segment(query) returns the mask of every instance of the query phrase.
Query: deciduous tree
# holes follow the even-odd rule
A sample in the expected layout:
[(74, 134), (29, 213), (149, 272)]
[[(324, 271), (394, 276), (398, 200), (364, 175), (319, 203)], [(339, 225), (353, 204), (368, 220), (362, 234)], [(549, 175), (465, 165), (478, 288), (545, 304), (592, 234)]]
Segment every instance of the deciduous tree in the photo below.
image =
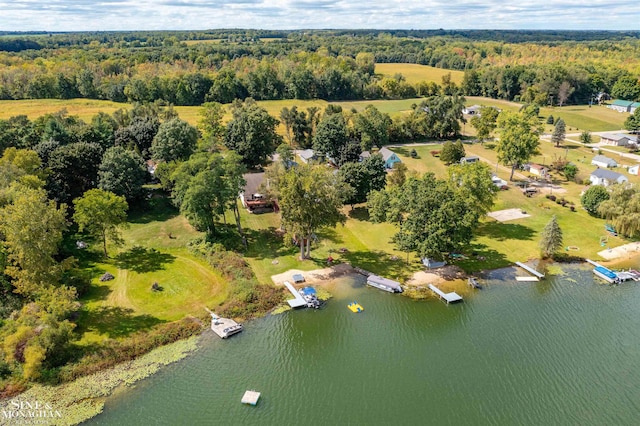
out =
[(584, 208), (592, 215), (598, 215), (598, 208), (600, 204), (610, 198), (609, 191), (604, 186), (600, 185), (593, 185), (588, 188), (581, 197), (581, 203)]
[(479, 114), (474, 115), (470, 120), (470, 124), (476, 129), (478, 139), (482, 142), (490, 138), (497, 125), (496, 123), (499, 112), (497, 108), (486, 106), (480, 108)]
[(148, 173), (147, 168), (143, 159), (139, 154), (118, 146), (107, 149), (99, 166), (98, 179), (98, 187), (102, 189), (124, 197), (129, 201), (135, 200), (141, 196), (142, 192), (142, 186), (145, 182)]
[(602, 201), (598, 207), (598, 212), (600, 216), (612, 222), (613, 226), (619, 234), (629, 237), (634, 237), (640, 235), (640, 187), (636, 184), (618, 184), (610, 186), (610, 199)]
[[(302, 165), (287, 171), (279, 183), (279, 204), (281, 208), (283, 224), (289, 233), (297, 237), (300, 247), (301, 258), (309, 258), (311, 249), (310, 242), (315, 232), (324, 227), (333, 227), (345, 221), (345, 217), (341, 210), (348, 187), (335, 175), (329, 170), (322, 166)], [(307, 243), (305, 248), (304, 241)]]
[(233, 117), (227, 125), (225, 137), (225, 144), (228, 148), (237, 152), (243, 159), (243, 163), (249, 167), (254, 167), (264, 163), (269, 155), (273, 153), (276, 147), (280, 144), (281, 138), (276, 132), (276, 126), (279, 121), (269, 115), (267, 111), (259, 106), (251, 98), (243, 103), (235, 102), (233, 108)]
[(511, 167), (511, 171), (510, 180), (513, 180), (513, 176), (516, 168), (525, 163), (538, 151), (538, 147), (540, 143), (539, 136), (542, 129), (535, 115), (524, 112), (520, 112), (502, 111), (498, 118), (498, 126), (500, 129), (500, 139), (497, 145), (496, 150), (498, 154), (498, 160), (503, 164)]
[(150, 150), (152, 158), (156, 161), (163, 161), (167, 162), (179, 160), (186, 160), (194, 151), (196, 147), (199, 135), (197, 129), (179, 118), (175, 118), (161, 124), (156, 135), (153, 140), (152, 145)]
[(102, 241), (104, 254), (107, 258), (107, 239), (110, 239), (114, 244), (118, 245), (123, 243), (119, 233), (119, 229), (126, 224), (126, 213), (128, 206), (125, 198), (101, 189), (93, 189), (88, 191), (81, 197), (74, 200), (75, 212), (73, 216), (74, 221), (78, 224), (80, 232), (86, 230)]

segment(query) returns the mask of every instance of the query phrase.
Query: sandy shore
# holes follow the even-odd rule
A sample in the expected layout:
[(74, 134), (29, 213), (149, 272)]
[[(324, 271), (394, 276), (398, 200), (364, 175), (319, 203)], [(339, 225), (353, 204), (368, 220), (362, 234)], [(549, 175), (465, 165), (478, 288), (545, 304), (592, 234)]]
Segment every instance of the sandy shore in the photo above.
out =
[[(271, 278), (276, 285), (283, 285), (284, 281), (292, 282), (292, 276), (295, 274), (302, 274), (305, 279), (305, 284), (321, 285), (327, 285), (333, 280), (339, 277), (358, 274), (355, 268), (348, 264), (344, 263), (325, 268), (308, 271), (304, 271), (296, 269), (292, 269), (280, 274), (274, 275)], [(467, 278), (463, 270), (458, 267), (453, 265), (448, 265), (444, 267), (427, 271), (417, 271), (408, 279), (401, 283), (404, 287), (423, 287), (432, 284), (439, 286), (444, 285), (445, 289), (448, 282), (453, 284), (457, 281)]]

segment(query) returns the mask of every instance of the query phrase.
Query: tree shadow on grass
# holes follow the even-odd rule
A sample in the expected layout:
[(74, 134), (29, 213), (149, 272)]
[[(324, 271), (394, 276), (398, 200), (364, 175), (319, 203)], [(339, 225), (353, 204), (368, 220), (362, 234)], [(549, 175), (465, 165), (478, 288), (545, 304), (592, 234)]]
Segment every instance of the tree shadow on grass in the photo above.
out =
[(128, 221), (132, 223), (143, 224), (156, 221), (163, 222), (179, 215), (179, 210), (173, 205), (168, 197), (163, 196), (143, 201), (139, 204), (134, 206), (129, 213), (128, 217)]
[(160, 252), (154, 249), (148, 249), (140, 246), (136, 246), (128, 250), (117, 255), (114, 259), (114, 264), (120, 269), (124, 269), (131, 270), (138, 273), (146, 273), (164, 269), (165, 264), (173, 262), (175, 258), (173, 255)]
[(488, 236), (493, 239), (500, 241), (512, 239), (515, 240), (532, 240), (535, 235), (535, 231), (531, 228), (520, 224), (511, 224), (510, 223), (497, 222), (486, 222), (479, 227), (477, 234), (479, 236)]
[(352, 209), (348, 212), (348, 216), (352, 219), (354, 219), (360, 221), (369, 221), (370, 215), (369, 217), (369, 212), (367, 208), (363, 206), (359, 206)]
[(246, 230), (246, 235), (248, 246), (248, 250), (244, 256), (257, 259), (270, 259), (295, 253), (296, 247), (291, 244), (287, 244), (285, 240), (286, 236), (280, 232), (274, 227), (268, 227), (270, 228), (257, 230), (251, 229)]
[(511, 266), (512, 262), (509, 261), (504, 254), (493, 249), (484, 244), (476, 243), (472, 243), (465, 252), (466, 256), (464, 259), (456, 260), (451, 263), (460, 267), (467, 272), (475, 272), (490, 269), (496, 269)]
[(84, 311), (81, 315), (79, 332), (94, 331), (112, 338), (120, 338), (139, 331), (150, 329), (156, 325), (165, 322), (164, 321), (149, 315), (134, 315), (132, 309), (119, 307), (106, 306), (93, 309), (89, 311)]
[(381, 276), (401, 280), (408, 278), (412, 274), (415, 269), (414, 265), (405, 263), (406, 258), (395, 258), (387, 253), (380, 251), (354, 251), (340, 254), (338, 261), (348, 261), (352, 266), (357, 267)]

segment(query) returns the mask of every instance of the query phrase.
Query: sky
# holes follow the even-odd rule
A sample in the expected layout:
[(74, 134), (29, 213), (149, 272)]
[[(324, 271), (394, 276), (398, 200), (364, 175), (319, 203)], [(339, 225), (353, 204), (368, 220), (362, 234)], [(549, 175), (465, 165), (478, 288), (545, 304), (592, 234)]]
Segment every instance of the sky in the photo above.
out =
[(226, 28), (286, 29), (357, 28), (394, 29), (498, 29), (639, 30), (640, 2), (623, 0), (521, 0), (512, 2), (492, 0), (292, 0), (0, 0), (0, 31), (91, 31), (124, 30), (194, 30)]

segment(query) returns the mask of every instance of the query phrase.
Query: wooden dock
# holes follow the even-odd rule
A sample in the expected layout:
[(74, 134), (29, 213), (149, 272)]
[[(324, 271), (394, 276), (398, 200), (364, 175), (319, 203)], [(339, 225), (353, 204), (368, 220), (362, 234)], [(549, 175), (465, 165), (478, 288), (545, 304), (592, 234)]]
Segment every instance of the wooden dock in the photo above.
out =
[(545, 275), (539, 272), (525, 264), (521, 262), (515, 262), (517, 266), (518, 266), (524, 269), (531, 274), (539, 279), (544, 279)]
[(304, 298), (295, 288), (290, 282), (286, 281), (285, 280), (284, 284), (294, 297), (294, 299), (287, 300), (287, 302), (291, 308), (297, 308), (307, 306), (307, 302)]
[(429, 288), (448, 304), (451, 303), (458, 302), (463, 300), (463, 298), (455, 292), (445, 293), (436, 287), (432, 284), (429, 284)]

